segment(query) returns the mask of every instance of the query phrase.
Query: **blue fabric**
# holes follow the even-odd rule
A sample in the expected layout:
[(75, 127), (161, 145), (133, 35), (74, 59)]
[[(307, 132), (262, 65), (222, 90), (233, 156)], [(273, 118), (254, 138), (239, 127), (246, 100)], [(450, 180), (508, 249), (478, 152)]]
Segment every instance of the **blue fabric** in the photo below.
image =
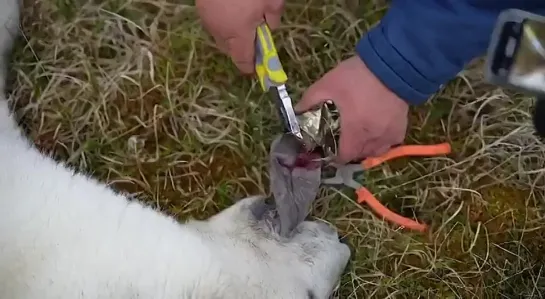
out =
[(545, 14), (545, 0), (392, 0), (389, 11), (377, 26), (372, 29), (358, 42), (356, 49), (359, 56), (376, 76), (391, 90), (411, 104), (420, 104), (424, 102), (444, 84), (455, 77), (469, 62), (476, 57), (485, 54), (493, 28), (500, 12), (508, 8), (516, 8), (539, 14)]

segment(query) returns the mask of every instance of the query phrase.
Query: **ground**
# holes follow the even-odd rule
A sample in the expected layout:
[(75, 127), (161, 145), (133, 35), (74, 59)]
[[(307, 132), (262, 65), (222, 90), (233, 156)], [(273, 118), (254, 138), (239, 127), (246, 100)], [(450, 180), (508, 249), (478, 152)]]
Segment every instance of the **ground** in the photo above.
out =
[[(15, 107), (29, 135), (39, 147), (74, 166), (179, 218), (204, 218), (225, 208), (242, 196), (268, 192), (266, 161), (271, 138), (280, 128), (270, 100), (261, 93), (255, 80), (240, 76), (228, 58), (220, 54), (199, 24), (192, 2), (169, 0), (27, 0), (23, 14), (22, 37), (15, 48), (11, 89), (18, 100)], [(313, 216), (328, 220), (348, 236), (356, 254), (337, 295), (341, 298), (541, 298), (545, 290), (542, 253), (545, 242), (543, 207), (545, 148), (534, 135), (530, 121), (532, 99), (485, 84), (479, 63), (464, 72), (427, 104), (412, 110), (411, 128), (407, 143), (451, 142), (454, 152), (447, 157), (405, 159), (378, 167), (366, 175), (366, 185), (391, 208), (431, 224), (432, 230), (425, 234), (402, 231), (378, 219), (369, 209), (354, 202), (352, 193), (324, 189), (313, 208)], [(295, 100), (315, 80), (339, 61), (353, 54), (353, 47), (358, 38), (379, 20), (387, 7), (379, 1), (294, 0), (289, 2), (282, 27), (275, 33), (283, 62), (289, 73), (289, 87)]]

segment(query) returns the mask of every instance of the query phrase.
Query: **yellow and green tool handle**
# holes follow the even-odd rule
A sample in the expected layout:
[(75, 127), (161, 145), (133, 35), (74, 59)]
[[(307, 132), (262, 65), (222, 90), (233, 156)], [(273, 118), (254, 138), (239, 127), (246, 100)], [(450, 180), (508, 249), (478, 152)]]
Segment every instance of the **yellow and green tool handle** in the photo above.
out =
[(255, 69), (261, 86), (264, 91), (268, 91), (270, 87), (285, 84), (287, 81), (287, 76), (283, 68), (278, 55), (271, 32), (267, 24), (264, 23), (257, 28), (256, 39), (256, 58)]

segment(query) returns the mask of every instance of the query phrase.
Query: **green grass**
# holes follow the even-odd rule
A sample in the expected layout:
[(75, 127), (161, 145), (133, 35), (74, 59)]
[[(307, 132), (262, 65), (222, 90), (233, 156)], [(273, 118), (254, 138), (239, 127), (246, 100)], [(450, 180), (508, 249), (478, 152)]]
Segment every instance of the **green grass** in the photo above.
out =
[[(41, 0), (26, 4), (22, 27), (25, 34), (14, 53), (13, 92), (19, 100), (16, 105), (29, 134), (40, 148), (114, 186), (181, 219), (205, 218), (225, 208), (238, 198), (268, 191), (266, 161), (272, 134), (280, 129), (272, 104), (259, 90), (255, 80), (240, 76), (229, 60), (218, 52), (199, 24), (193, 6), (174, 0), (89, 1), (85, 0)], [(342, 193), (324, 189), (314, 206), (313, 215), (335, 224), (349, 239), (356, 251), (350, 271), (344, 276), (338, 296), (342, 298), (541, 298), (545, 288), (542, 269), (545, 238), (543, 207), (545, 149), (533, 135), (529, 113), (533, 103), (530, 99), (484, 84), (478, 62), (469, 68), (426, 105), (413, 109), (408, 143), (451, 142), (455, 151), (447, 157), (399, 160), (372, 170), (366, 176), (366, 185), (388, 206), (410, 217), (415, 215), (432, 226), (431, 232), (423, 235), (399, 230), (376, 218), (367, 207), (356, 204), (350, 192)], [(320, 0), (304, 1), (288, 1), (282, 28), (274, 33), (290, 78), (290, 89), (295, 99), (315, 80), (341, 60), (353, 54), (353, 47), (359, 37), (379, 20), (387, 8), (374, 2)]]

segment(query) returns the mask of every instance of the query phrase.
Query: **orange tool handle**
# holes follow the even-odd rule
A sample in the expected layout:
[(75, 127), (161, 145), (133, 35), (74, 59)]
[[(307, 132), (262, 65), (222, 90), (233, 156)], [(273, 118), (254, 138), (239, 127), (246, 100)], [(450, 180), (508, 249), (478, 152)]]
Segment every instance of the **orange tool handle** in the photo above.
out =
[(419, 223), (411, 219), (404, 217), (393, 212), (380, 203), (372, 193), (368, 189), (364, 188), (361, 188), (355, 191), (358, 197), (358, 203), (366, 203), (379, 215), (385, 219), (397, 225), (421, 232), (427, 231), (427, 225)]
[(362, 161), (362, 167), (366, 170), (381, 164), (389, 160), (401, 157), (412, 156), (436, 156), (451, 153), (451, 147), (449, 143), (440, 143), (442, 144), (428, 145), (405, 145), (396, 147), (392, 149), (383, 155), (376, 157), (369, 157)]

